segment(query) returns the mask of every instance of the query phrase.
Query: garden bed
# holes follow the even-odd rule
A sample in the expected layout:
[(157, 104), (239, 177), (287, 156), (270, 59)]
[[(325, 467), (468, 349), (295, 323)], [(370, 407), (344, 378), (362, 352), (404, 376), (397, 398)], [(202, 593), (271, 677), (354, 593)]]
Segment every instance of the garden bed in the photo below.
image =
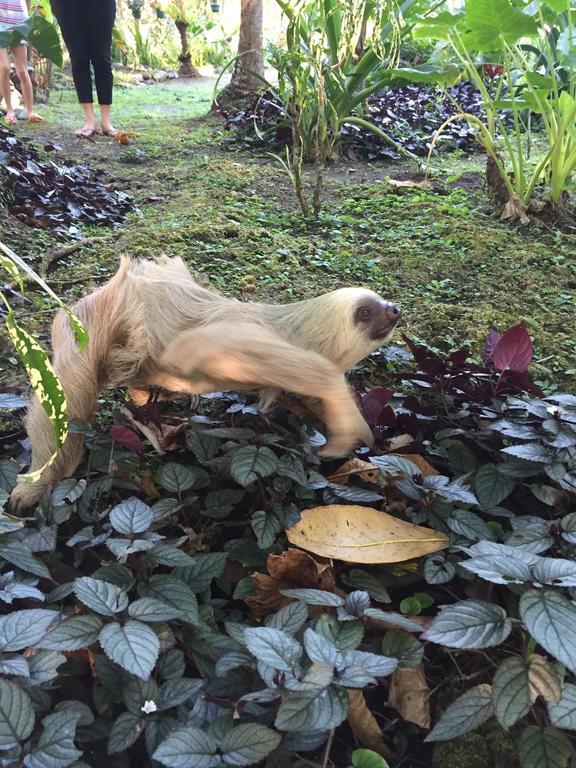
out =
[[(389, 184), (389, 180), (420, 180), (416, 166), (403, 161), (344, 160), (328, 168), (326, 204), (317, 221), (304, 221), (299, 213), (289, 181), (275, 161), (226, 151), (210, 138), (220, 123), (202, 116), (211, 101), (211, 83), (192, 91), (168, 84), (119, 91), (114, 120), (137, 136), (126, 147), (100, 136), (90, 143), (70, 136), (77, 115), (71, 93), (46, 107), (47, 124), (17, 128), (38, 143), (62, 146), (51, 154), (104, 169), (139, 207), (113, 232), (89, 225), (81, 231), (91, 238), (82, 249), (51, 263), (47, 281), (69, 303), (99, 285), (115, 271), (120, 254), (134, 257), (179, 256), (220, 292), (246, 300), (292, 301), (345, 285), (364, 284), (400, 304), (407, 320), (403, 332), (432, 349), (414, 349), (417, 365), (399, 333), (393, 351), (372, 355), (351, 377), (361, 391), (384, 386), (369, 413), (383, 451), (389, 439), (410, 434), (409, 449), (427, 460), (402, 488), (414, 496), (401, 496), (353, 476), (343, 479), (340, 462), (321, 465), (302, 442), (319, 425), (290, 402), (268, 416), (255, 412), (253, 402), (223, 397), (205, 401), (189, 432), (187, 406), (172, 406), (147, 414), (163, 454), (137, 428), (145, 414), (126, 412), (121, 394), (108, 392), (101, 405), (89, 475), (86, 464), (55, 502), (59, 538), (70, 543), (58, 565), (48, 563), (57, 583), (95, 574), (89, 549), (110, 569), (104, 573), (120, 590), (131, 591), (121, 548), (130, 544), (117, 507), (137, 495), (144, 520), (154, 510), (142, 538), (160, 531), (180, 559), (179, 572), (193, 620), (182, 632), (177, 619), (170, 619), (164, 635), (166, 658), (153, 683), (135, 683), (101, 654), (70, 653), (65, 696), (95, 705), (83, 682), (91, 664), (105, 684), (94, 697), (108, 726), (123, 714), (126, 728), (116, 727), (113, 751), (121, 753), (141, 725), (150, 746), (160, 739), (160, 729), (178, 710), (144, 719), (142, 707), (159, 697), (156, 685), (183, 705), (199, 693), (198, 679), (211, 669), (210, 647), (233, 651), (234, 629), (226, 636), (220, 620), (252, 623), (271, 613), (255, 601), (250, 573), (271, 571), (267, 554), (280, 554), (287, 546), (281, 529), (292, 523), (295, 509), (337, 503), (380, 506), (413, 522), (456, 533), (464, 546), (509, 530), (509, 515), (485, 512), (505, 505), (524, 521), (515, 534), (531, 537), (530, 516), (541, 515), (540, 537), (554, 536), (554, 556), (561, 558), (569, 520), (548, 529), (551, 489), (560, 494), (557, 518), (567, 516), (571, 497), (553, 471), (559, 449), (548, 446), (551, 415), (571, 422), (574, 406), (550, 400), (538, 412), (509, 412), (513, 430), (527, 429), (549, 459), (530, 475), (507, 481), (510, 500), (479, 508), (469, 499), (445, 499), (432, 512), (421, 499), (426, 470), (478, 489), (480, 467), (500, 460), (500, 448), (523, 440), (497, 431), (487, 442), (477, 421), (486, 402), (473, 377), (487, 375), (448, 353), (469, 343), (474, 361), (481, 361), (487, 333), (523, 324), (534, 341), (533, 377), (548, 397), (558, 388), (573, 388), (576, 375), (573, 239), (534, 225), (520, 231), (491, 217), (482, 188), (482, 158), (443, 154), (444, 180), (432, 189)], [(401, 719), (389, 704), (387, 685), (378, 684), (365, 697), (389, 748), (402, 756), (405, 768), (458, 766), (462, 768), (514, 768), (516, 732), (504, 735), (490, 724), (465, 741), (446, 745), (423, 744), (424, 729)], [(372, 608), (427, 622), (441, 604), (453, 601), (452, 584), (424, 580), (409, 567), (350, 567), (338, 562), (322, 571), (325, 580), (290, 582), (289, 587), (319, 588), (334, 594), (358, 590), (368, 593)], [(426, 644), (428, 687), (432, 692), (432, 723), (461, 692), (492, 681), (493, 670), (482, 651), (444, 651), (438, 635)], [(2, 237), (36, 268), (47, 250), (63, 245), (60, 233), (34, 229), (11, 217), (1, 220)], [(301, 466), (276, 464), (260, 485), (227, 464), (243, 449), (262, 448), (261, 435), (278, 461), (285, 456), (275, 440), (304, 455)], [(29, 285), (32, 306), (15, 299), (17, 317), (44, 342), (54, 306)], [(458, 394), (452, 410), (431, 422), (425, 385), (447, 376), (466, 391), (467, 400)], [(383, 626), (363, 613), (367, 605), (349, 603), (351, 635), (365, 621), (365, 651), (382, 654)], [(8, 348), (1, 351), (1, 389), (17, 396), (25, 392), (25, 378)], [(347, 725), (337, 731), (330, 758), (335, 767), (347, 767), (359, 731)], [(98, 728), (85, 720), (77, 724), (94, 766), (110, 759)], [(3, 459), (20, 456), (19, 411), (4, 411)], [(474, 579), (457, 581), (458, 598), (490, 602), (499, 587)], [(210, 704), (232, 712), (239, 690), (213, 683), (207, 693)], [(385, 651), (397, 640), (404, 655), (419, 654), (420, 645), (387, 627)], [(137, 578), (150, 566), (161, 579), (169, 561), (146, 565), (143, 553)], [(134, 761), (146, 765), (144, 738), (131, 748)], [(76, 599), (64, 589), (50, 599), (70, 607)], [(492, 654), (495, 664), (506, 659), (513, 641)], [(324, 608), (327, 635), (338, 611)], [(391, 395), (398, 389), (419, 397), (401, 401)], [(321, 764), (325, 745), (306, 755)], [(60, 691), (41, 690), (40, 707), (48, 694), (62, 699)], [(30, 602), (15, 607), (42, 608), (44, 603)], [(174, 682), (185, 675), (177, 696)], [(462, 433), (437, 435), (450, 427)], [(390, 414), (390, 401), (402, 418)]]

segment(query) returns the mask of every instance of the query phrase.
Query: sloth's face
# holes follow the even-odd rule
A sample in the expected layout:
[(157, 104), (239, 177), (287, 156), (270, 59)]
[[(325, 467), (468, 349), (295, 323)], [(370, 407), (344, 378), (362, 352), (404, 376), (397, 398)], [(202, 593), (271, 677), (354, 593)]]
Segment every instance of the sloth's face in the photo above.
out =
[(381, 344), (385, 343), (391, 338), (397, 324), (401, 317), (401, 313), (398, 307), (391, 302), (376, 296), (369, 296), (359, 301), (354, 311), (354, 323), (356, 327), (362, 328), (370, 339)]

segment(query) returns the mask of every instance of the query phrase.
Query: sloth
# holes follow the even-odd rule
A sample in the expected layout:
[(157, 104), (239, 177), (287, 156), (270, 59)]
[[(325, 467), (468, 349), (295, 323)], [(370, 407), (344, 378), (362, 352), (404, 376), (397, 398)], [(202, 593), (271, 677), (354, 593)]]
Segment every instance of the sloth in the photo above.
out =
[[(61, 311), (55, 317), (52, 330), (53, 366), (65, 393), (69, 419), (90, 422), (97, 408), (98, 396), (108, 387), (126, 387), (135, 405), (145, 405), (152, 393), (162, 392), (165, 399), (218, 391), (256, 392), (264, 404), (271, 404), (284, 390), (319, 401), (329, 437), (321, 454), (334, 457), (345, 455), (360, 441), (371, 445), (372, 433), (360, 413), (344, 376), (346, 371), (390, 339), (401, 314), (397, 306), (365, 288), (343, 288), (314, 298), (281, 306), (226, 298), (198, 284), (181, 259), (164, 257), (154, 261), (122, 258), (119, 269), (110, 281), (71, 308), (87, 329), (89, 340), (86, 349), (78, 349), (67, 315)], [(30, 507), (62, 479), (73, 474), (83, 456), (83, 436), (78, 433), (69, 433), (55, 459), (34, 483), (20, 482), (12, 492), (11, 507), (16, 510)], [(25, 424), (32, 448), (31, 472), (41, 469), (57, 451), (52, 427), (37, 397), (32, 397)]]

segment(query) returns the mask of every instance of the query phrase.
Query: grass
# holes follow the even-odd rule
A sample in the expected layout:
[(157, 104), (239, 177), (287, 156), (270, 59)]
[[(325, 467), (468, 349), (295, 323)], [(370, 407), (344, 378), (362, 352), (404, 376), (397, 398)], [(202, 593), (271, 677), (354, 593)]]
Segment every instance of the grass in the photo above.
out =
[[(117, 126), (137, 134), (126, 148), (100, 136), (93, 143), (70, 136), (79, 119), (78, 109), (71, 91), (55, 92), (43, 111), (47, 124), (18, 127), (18, 132), (61, 144), (63, 155), (104, 167), (116, 185), (134, 195), (141, 211), (116, 231), (90, 230), (87, 234), (108, 234), (107, 238), (54, 265), (50, 273), (51, 284), (68, 302), (92, 289), (112, 273), (121, 252), (136, 257), (179, 255), (220, 291), (246, 299), (291, 301), (353, 283), (368, 285), (400, 304), (407, 318), (408, 333), (444, 350), (470, 342), (478, 353), (488, 330), (523, 323), (534, 337), (537, 363), (534, 376), (547, 387), (571, 386), (576, 375), (576, 265), (573, 260), (573, 237), (534, 227), (524, 232), (492, 220), (482, 194), (452, 185), (446, 195), (413, 190), (400, 195), (389, 190), (386, 180), (406, 169), (402, 165), (350, 163), (329, 170), (325, 208), (317, 221), (304, 221), (299, 214), (288, 180), (273, 160), (224, 151), (212, 137), (219, 123), (206, 115), (212, 99), (212, 80), (189, 84), (163, 84), (118, 88), (113, 116)], [(53, 236), (7, 221), (2, 234), (35, 264), (43, 251), (55, 244)], [(456, 155), (441, 158), (446, 177), (456, 178), (480, 160), (464, 163)], [(50, 307), (43, 301), (41, 314), (27, 318), (36, 334), (43, 338)]]

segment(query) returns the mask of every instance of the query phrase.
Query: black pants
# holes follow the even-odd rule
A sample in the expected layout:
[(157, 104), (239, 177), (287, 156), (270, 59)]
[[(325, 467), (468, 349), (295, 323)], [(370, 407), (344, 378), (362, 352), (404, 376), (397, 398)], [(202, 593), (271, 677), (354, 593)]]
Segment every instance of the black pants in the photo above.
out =
[(91, 68), (92, 64), (99, 105), (111, 105), (112, 99), (113, 80), (111, 61), (111, 52), (112, 34), (116, 12), (116, 0), (51, 0), (52, 10), (59, 23), (64, 40), (70, 56), (73, 78), (79, 103), (93, 103)]

